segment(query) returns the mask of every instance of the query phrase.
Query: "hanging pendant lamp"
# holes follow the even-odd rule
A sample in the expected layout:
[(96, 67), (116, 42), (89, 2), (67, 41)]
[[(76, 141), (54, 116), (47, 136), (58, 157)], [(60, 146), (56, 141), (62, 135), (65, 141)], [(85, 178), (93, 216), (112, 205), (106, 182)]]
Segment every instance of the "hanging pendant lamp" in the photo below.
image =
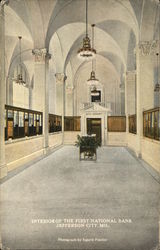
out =
[(90, 60), (94, 58), (95, 57), (96, 51), (95, 49), (91, 47), (89, 35), (88, 37), (88, 0), (86, 0), (86, 35), (84, 39), (83, 40), (83, 47), (79, 49), (77, 53), (78, 57), (79, 58), (83, 60)]
[(100, 93), (99, 92), (96, 87), (95, 85), (91, 91), (91, 96), (99, 96)]
[[(157, 59), (157, 66), (156, 64), (157, 70), (157, 83), (155, 85), (154, 92), (160, 92), (160, 88), (159, 77), (159, 68), (160, 66), (159, 61), (160, 47), (160, 26), (159, 24), (158, 34), (159, 32), (158, 36), (159, 42), (158, 40), (159, 46), (159, 52), (156, 53)], [(159, 0), (158, 9), (159, 18), (158, 19), (158, 25), (160, 21), (160, 0)]]
[(159, 77), (159, 69), (158, 71), (159, 65), (159, 53), (156, 53), (157, 59), (157, 82), (154, 89), (154, 92), (160, 92), (160, 84), (158, 83)]
[[(99, 85), (99, 81), (100, 80), (96, 79), (94, 68), (93, 65), (94, 61), (96, 65), (96, 60), (95, 58), (93, 63), (93, 59), (92, 62), (92, 70), (90, 76), (90, 77), (87, 81), (89, 85)], [(94, 49), (94, 30), (95, 24), (90, 25), (92, 26), (92, 46)]]
[(21, 49), (21, 41), (22, 37), (20, 36), (18, 37), (19, 41), (19, 48), (20, 56), (20, 60), (19, 64), (20, 70), (19, 74), (17, 75), (16, 82), (17, 84), (26, 86), (26, 82), (23, 80), (22, 71), (22, 64)]

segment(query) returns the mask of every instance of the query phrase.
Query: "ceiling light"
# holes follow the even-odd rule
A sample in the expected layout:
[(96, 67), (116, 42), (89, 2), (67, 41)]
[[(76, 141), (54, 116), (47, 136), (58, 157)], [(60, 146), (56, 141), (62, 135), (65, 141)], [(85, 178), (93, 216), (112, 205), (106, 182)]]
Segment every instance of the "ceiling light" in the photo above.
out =
[(83, 40), (83, 47), (79, 49), (77, 53), (78, 57), (79, 58), (83, 60), (90, 60), (94, 58), (95, 57), (96, 51), (95, 49), (91, 47), (89, 35), (88, 37), (88, 0), (86, 0), (86, 35), (84, 39)]
[[(96, 67), (96, 59), (92, 60), (92, 69), (90, 76), (90, 77), (87, 81), (88, 84), (91, 85), (99, 85), (99, 81), (100, 80), (96, 79), (95, 72), (94, 68)], [(92, 26), (92, 46), (94, 49), (94, 30), (95, 24), (90, 25)], [(95, 63), (95, 65), (93, 65), (94, 61)]]
[(26, 86), (26, 82), (23, 80), (22, 71), (22, 65), (21, 50), (21, 41), (22, 37), (20, 36), (18, 37), (19, 41), (19, 45), (20, 57), (19, 68), (20, 66), (20, 72), (17, 76), (15, 81), (17, 84)]

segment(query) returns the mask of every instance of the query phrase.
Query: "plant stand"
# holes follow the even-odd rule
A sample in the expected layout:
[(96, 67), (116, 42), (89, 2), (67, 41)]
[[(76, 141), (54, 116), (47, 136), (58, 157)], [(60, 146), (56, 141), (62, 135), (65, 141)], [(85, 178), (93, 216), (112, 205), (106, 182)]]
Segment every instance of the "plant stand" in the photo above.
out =
[(80, 146), (79, 151), (79, 160), (82, 161), (80, 160), (92, 161), (96, 161), (97, 159), (97, 152), (96, 147), (84, 146)]

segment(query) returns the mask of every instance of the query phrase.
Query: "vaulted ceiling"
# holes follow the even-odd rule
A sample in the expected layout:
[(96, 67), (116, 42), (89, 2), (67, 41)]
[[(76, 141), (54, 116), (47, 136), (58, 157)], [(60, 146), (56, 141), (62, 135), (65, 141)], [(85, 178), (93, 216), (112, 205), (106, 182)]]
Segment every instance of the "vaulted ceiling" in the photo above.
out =
[[(6, 30), (6, 70), (8, 74), (14, 64), (18, 58), (18, 38), (19, 34), (23, 37), (22, 46), (23, 61), (28, 69), (30, 74), (34, 73), (29, 69), (29, 65), (33, 64), (33, 58), (31, 52), (33, 48), (47, 48), (52, 55), (50, 63), (51, 70), (55, 72), (70, 72), (70, 81), (74, 81), (78, 72), (89, 65), (78, 60), (77, 55), (77, 51), (82, 45), (82, 40), (85, 34), (85, 0), (11, 0), (9, 4), (5, 9)], [(95, 30), (95, 47), (97, 51), (97, 67), (103, 67), (107, 72), (109, 68), (112, 74), (121, 82), (123, 73), (127, 70), (135, 70), (135, 62), (134, 49), (140, 40), (148, 40), (157, 39), (156, 32), (158, 26), (157, 7), (157, 0), (89, 0), (88, 14), (89, 24), (89, 34), (91, 37), (91, 30), (90, 25), (94, 23), (96, 25)]]

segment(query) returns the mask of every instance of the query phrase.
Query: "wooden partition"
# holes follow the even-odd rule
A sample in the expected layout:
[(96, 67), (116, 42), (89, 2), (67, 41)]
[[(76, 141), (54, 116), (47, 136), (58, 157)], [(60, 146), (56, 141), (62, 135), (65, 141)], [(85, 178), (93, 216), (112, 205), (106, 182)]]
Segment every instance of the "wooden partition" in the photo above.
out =
[(125, 132), (126, 130), (126, 117), (124, 116), (108, 116), (108, 132)]
[(159, 107), (157, 108), (156, 108), (149, 110), (143, 112), (143, 135), (146, 137), (154, 139), (160, 141), (160, 107)]
[(136, 120), (136, 114), (132, 115), (131, 115), (128, 117), (129, 121), (129, 133), (137, 134), (135, 133), (137, 133), (137, 120), (136, 122), (137, 118)]
[(62, 116), (60, 116), (53, 114), (49, 114), (49, 133), (59, 132), (62, 131)]
[(21, 108), (7, 105), (5, 105), (5, 140), (7, 140), (11, 138), (13, 139), (20, 138), (27, 136), (33, 136), (38, 134), (42, 134), (42, 112), (26, 109)]
[(81, 117), (79, 116), (65, 116), (64, 119), (64, 131), (80, 131), (81, 129)]

